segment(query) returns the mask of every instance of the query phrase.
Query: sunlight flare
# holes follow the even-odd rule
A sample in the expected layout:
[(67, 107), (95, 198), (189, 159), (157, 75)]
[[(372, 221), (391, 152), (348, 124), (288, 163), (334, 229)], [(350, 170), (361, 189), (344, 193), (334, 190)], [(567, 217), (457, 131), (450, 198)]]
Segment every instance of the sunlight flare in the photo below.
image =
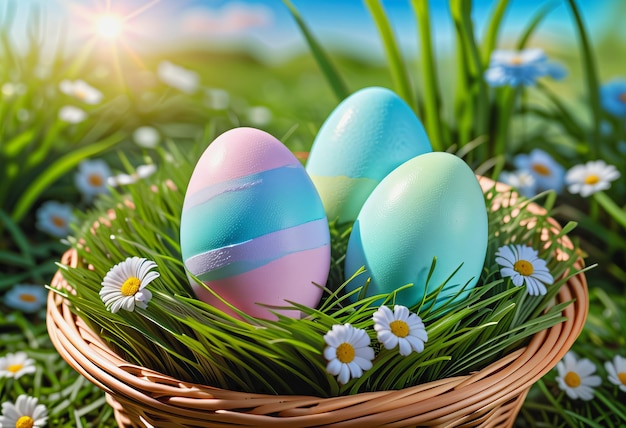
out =
[(106, 39), (115, 39), (121, 36), (123, 32), (123, 19), (119, 16), (112, 14), (106, 14), (101, 16), (97, 19), (96, 26), (96, 31), (99, 36)]

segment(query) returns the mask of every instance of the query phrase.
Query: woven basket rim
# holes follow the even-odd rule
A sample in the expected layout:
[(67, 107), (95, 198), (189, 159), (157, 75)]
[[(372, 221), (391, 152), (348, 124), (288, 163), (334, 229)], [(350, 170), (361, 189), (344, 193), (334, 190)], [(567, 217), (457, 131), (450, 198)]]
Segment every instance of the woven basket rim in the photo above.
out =
[[(48, 295), (47, 326), (53, 344), (62, 357), (77, 371), (112, 397), (128, 412), (151, 420), (172, 421), (170, 425), (162, 422), (158, 426), (203, 426), (199, 421), (212, 421), (217, 427), (235, 423), (244, 426), (284, 425), (295, 426), (310, 426), (342, 423), (409, 425), (456, 424), (476, 412), (483, 412), (493, 420), (503, 419), (508, 415), (500, 415), (498, 406), (516, 399), (513, 410), (515, 416), (530, 386), (554, 367), (570, 348), (582, 330), (588, 312), (588, 290), (584, 273), (578, 272), (562, 286), (555, 299), (557, 303), (574, 300), (563, 311), (566, 320), (534, 335), (528, 344), (484, 368), (468, 375), (439, 380), (398, 390), (368, 392), (352, 395), (327, 398), (308, 396), (258, 394), (233, 391), (183, 381), (147, 368), (131, 364), (112, 351), (106, 344), (83, 320), (72, 313), (65, 299), (53, 291)], [(62, 263), (73, 266), (77, 263), (75, 251), (70, 250), (62, 257)], [(65, 283), (59, 270), (51, 283), (57, 288)], [(572, 268), (579, 271), (583, 266), (582, 260), (578, 259)], [(563, 236), (564, 244), (573, 246), (568, 237)], [(483, 188), (494, 183), (482, 180)], [(554, 227), (559, 228), (558, 223), (550, 219)]]

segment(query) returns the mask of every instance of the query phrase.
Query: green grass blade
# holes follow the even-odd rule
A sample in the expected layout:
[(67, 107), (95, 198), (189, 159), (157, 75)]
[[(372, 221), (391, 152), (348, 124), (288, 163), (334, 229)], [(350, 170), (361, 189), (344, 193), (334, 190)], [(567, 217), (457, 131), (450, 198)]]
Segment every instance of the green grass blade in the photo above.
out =
[(364, 2), (368, 9), (378, 29), (388, 61), (389, 68), (396, 93), (401, 97), (417, 112), (417, 104), (414, 93), (412, 90), (407, 71), (390, 23), (380, 0), (365, 0)]
[(608, 409), (610, 409), (613, 414), (619, 416), (620, 420), (626, 421), (626, 407), (623, 402), (616, 400), (613, 402), (614, 397), (607, 397), (602, 390), (600, 390), (595, 392), (597, 399), (601, 401)]
[[(11, 237), (15, 245), (19, 248), (21, 255), (13, 254), (20, 259), (24, 260), (27, 265), (31, 266), (35, 264), (34, 259), (30, 251), (30, 247), (27, 236), (24, 233), (19, 227), (8, 215), (4, 210), (0, 209), (0, 231), (7, 230)], [(5, 254), (0, 258), (4, 261), (9, 261)]]
[(496, 6), (487, 27), (483, 42), (483, 62), (485, 65), (489, 63), (491, 54), (495, 48), (502, 20), (509, 4), (509, 0), (500, 0)]
[(469, 84), (469, 69), (466, 50), (464, 48), (462, 40), (462, 34), (457, 21), (455, 20), (456, 63), (457, 67), (457, 82), (454, 100), (454, 115), (457, 128), (457, 144), (461, 147), (472, 140), (472, 121), (471, 104)]
[(515, 102), (521, 90), (520, 88), (508, 87), (499, 88), (498, 99), (498, 111), (496, 131), (494, 147), (494, 153), (498, 155), (506, 155), (506, 144), (508, 137), (509, 126), (515, 107)]
[(579, 140), (584, 140), (585, 136), (585, 132), (578, 122), (580, 122), (571, 112), (566, 106), (566, 104), (562, 101), (546, 86), (537, 81), (537, 85), (556, 107), (558, 114), (558, 120), (565, 128), (570, 130), (575, 138)]
[(606, 193), (602, 192), (596, 192), (593, 196), (596, 201), (606, 210), (609, 215), (623, 227), (626, 228), (626, 212), (617, 205)]
[(433, 49), (432, 31), (430, 23), (428, 0), (412, 0), (412, 4), (418, 25), (420, 41), (422, 71), (424, 82), (423, 81), (424, 101), (424, 112), (426, 129), (432, 146), (434, 151), (443, 151), (450, 144), (444, 140), (443, 135), (441, 117), (441, 98), (439, 90), (439, 81), (436, 69), (435, 57)]
[(299, 12), (295, 7), (290, 0), (282, 0), (289, 10), (306, 40), (317, 63), (332, 89), (336, 97), (341, 101), (348, 96), (349, 92), (345, 83), (331, 62), (323, 48), (315, 38), (302, 18)]
[(475, 38), (471, 15), (472, 3), (468, 0), (450, 0), (450, 8), (457, 34), (459, 57), (464, 63), (459, 69), (461, 74), (460, 79), (464, 84), (457, 91), (458, 101), (464, 104), (461, 120), (465, 128), (459, 143), (463, 146), (477, 136), (485, 134), (488, 128), (488, 119), (489, 103), (486, 83), (483, 78), (484, 70)]
[(516, 47), (519, 50), (524, 49), (529, 39), (535, 30), (538, 26), (543, 20), (560, 2), (556, 1), (552, 1), (543, 5), (529, 22), (529, 23), (522, 35), (517, 42)]
[(30, 143), (31, 143), (36, 133), (34, 129), (27, 129), (14, 137), (3, 143), (1, 147), (7, 157), (12, 158), (14, 157), (21, 151)]
[(46, 130), (46, 134), (38, 148), (30, 154), (30, 155), (26, 160), (26, 169), (32, 169), (47, 159), (50, 155), (54, 148), (54, 145), (58, 143), (59, 139), (58, 137), (63, 128), (67, 126), (67, 124), (58, 120)]
[(592, 157), (596, 156), (598, 151), (597, 144), (599, 140), (600, 133), (601, 113), (599, 87), (597, 71), (589, 38), (583, 22), (581, 14), (574, 0), (567, 0), (575, 20), (580, 44), (582, 63), (586, 81), (588, 101), (590, 106), (593, 120), (592, 131), (588, 141)]
[(63, 175), (76, 166), (84, 159), (99, 153), (109, 148), (123, 140), (124, 136), (121, 134), (114, 134), (109, 137), (97, 143), (77, 149), (60, 158), (52, 164), (40, 175), (31, 183), (20, 198), (11, 215), (14, 222), (18, 223), (33, 205), (43, 190), (44, 190)]

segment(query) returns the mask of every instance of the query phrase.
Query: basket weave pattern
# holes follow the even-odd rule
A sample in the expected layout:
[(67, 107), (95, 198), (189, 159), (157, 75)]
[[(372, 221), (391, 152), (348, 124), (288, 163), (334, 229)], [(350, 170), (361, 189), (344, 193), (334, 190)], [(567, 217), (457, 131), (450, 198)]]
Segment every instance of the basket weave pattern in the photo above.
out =
[[(78, 372), (105, 392), (120, 427), (220, 427), (247, 426), (252, 427), (273, 426), (306, 427), (330, 425), (370, 427), (431, 426), (480, 426), (491, 427), (512, 425), (531, 386), (556, 365), (570, 348), (583, 328), (588, 308), (587, 284), (583, 273), (578, 273), (564, 284), (556, 297), (557, 303), (575, 300), (562, 311), (567, 320), (534, 335), (527, 345), (477, 372), (393, 391), (381, 391), (329, 398), (244, 393), (184, 382), (147, 368), (130, 364), (112, 351), (89, 326), (71, 312), (65, 299), (53, 292), (49, 293), (47, 324), (52, 342), (63, 358)], [(74, 267), (77, 263), (75, 252), (69, 251), (63, 256), (62, 263)], [(58, 288), (67, 286), (61, 273), (57, 272), (51, 285)], [(574, 268), (582, 269), (582, 261), (578, 260)], [(563, 237), (565, 245), (572, 245), (567, 237)]]

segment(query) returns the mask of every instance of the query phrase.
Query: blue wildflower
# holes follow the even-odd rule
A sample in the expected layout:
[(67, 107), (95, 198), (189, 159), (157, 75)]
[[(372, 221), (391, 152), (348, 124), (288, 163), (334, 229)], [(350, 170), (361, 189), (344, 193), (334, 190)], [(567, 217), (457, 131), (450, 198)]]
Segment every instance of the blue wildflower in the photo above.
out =
[(28, 284), (17, 284), (5, 294), (5, 304), (10, 307), (29, 313), (37, 312), (40, 309), (46, 304), (47, 291), (42, 285)]
[(605, 84), (600, 87), (600, 94), (602, 107), (609, 113), (614, 116), (623, 118), (626, 117), (626, 80), (620, 79), (616, 79)]
[(534, 149), (528, 154), (520, 154), (515, 157), (514, 164), (518, 169), (526, 171), (534, 177), (536, 184), (536, 191), (554, 190), (559, 194), (562, 190), (564, 185), (565, 169), (547, 153), (539, 149)]
[(78, 171), (75, 176), (75, 184), (78, 189), (84, 196), (87, 201), (90, 201), (95, 195), (108, 193), (107, 181), (112, 174), (107, 164), (102, 160), (83, 160), (78, 167)]
[(69, 225), (74, 219), (72, 212), (72, 206), (68, 204), (64, 204), (56, 201), (47, 201), (41, 205), (36, 214), (37, 218), (37, 227), (41, 230), (55, 237), (62, 238), (67, 236), (70, 230)]
[(489, 67), (485, 73), (485, 79), (488, 84), (495, 87), (502, 86), (527, 86), (534, 85), (537, 79), (544, 76), (549, 76), (555, 79), (562, 79), (566, 74), (566, 69), (557, 63), (549, 62), (543, 50), (538, 48), (532, 48), (519, 51), (507, 50), (496, 50), (492, 53)]

